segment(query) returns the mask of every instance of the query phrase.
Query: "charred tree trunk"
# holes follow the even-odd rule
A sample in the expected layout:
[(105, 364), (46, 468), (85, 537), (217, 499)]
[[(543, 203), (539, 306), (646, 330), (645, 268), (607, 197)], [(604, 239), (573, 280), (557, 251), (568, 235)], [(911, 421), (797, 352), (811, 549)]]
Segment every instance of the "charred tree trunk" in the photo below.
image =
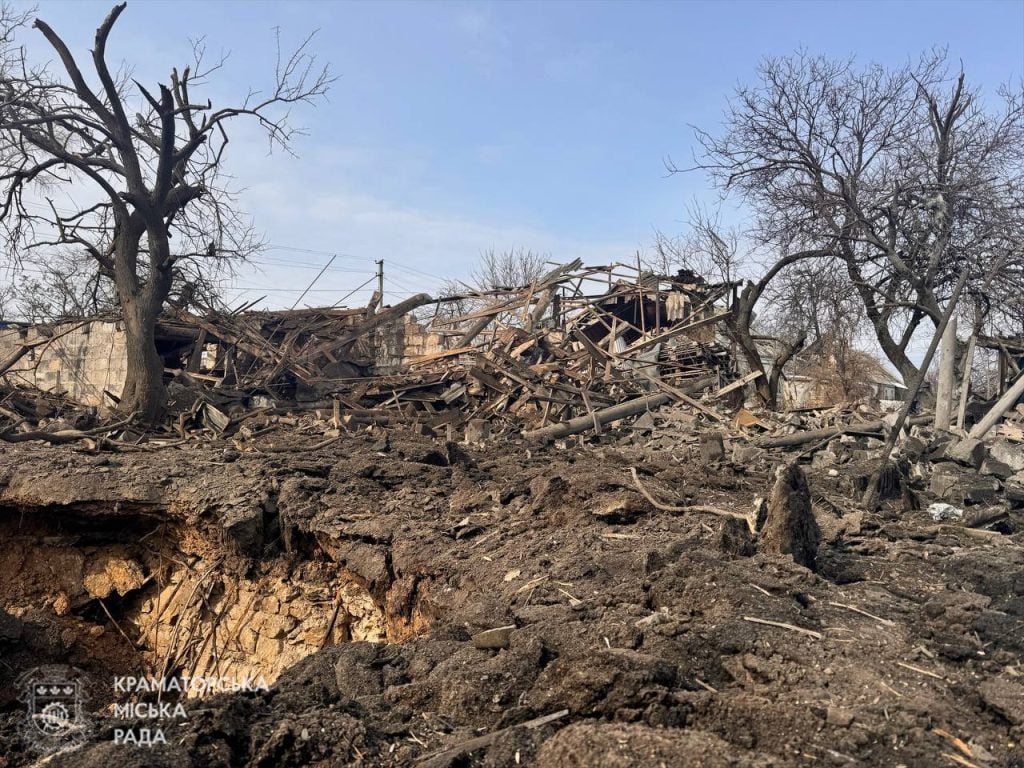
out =
[(165, 402), (165, 390), (162, 379), (163, 363), (155, 344), (156, 314), (149, 311), (144, 302), (129, 300), (123, 308), (126, 338), (127, 371), (119, 409), (127, 413), (135, 412), (143, 421), (152, 422), (160, 418)]
[(772, 398), (772, 409), (776, 410), (780, 402), (779, 394), (781, 379), (785, 365), (803, 348), (806, 342), (807, 334), (805, 330), (796, 340), (786, 346), (776, 358), (774, 366), (768, 379), (768, 390)]
[(737, 344), (749, 368), (753, 371), (759, 371), (763, 374), (755, 380), (754, 385), (758, 396), (768, 408), (775, 410), (777, 398), (773, 395), (765, 368), (755, 341), (750, 334), (749, 327), (743, 328), (735, 316), (728, 321), (728, 330)]
[[(209, 69), (199, 66), (171, 70), (169, 85), (161, 83), (153, 94), (138, 82), (111, 72), (106, 56), (110, 33), (127, 4), (121, 1), (97, 28), (91, 55), (93, 73), (85, 73), (63, 39), (41, 18), (34, 22), (59, 59), (63, 74), (28, 64), (24, 48), (6, 47), (9, 58), (0, 73), (4, 107), (0, 120), (0, 139), (9, 155), (0, 171), (0, 223), (13, 222), (5, 231), (32, 241), (37, 222), (46, 221), (54, 237), (27, 244), (83, 248), (98, 263), (101, 274), (113, 277), (126, 334), (127, 370), (119, 408), (152, 423), (161, 417), (164, 402), (163, 363), (155, 345), (156, 324), (172, 285), (175, 260), (188, 259), (202, 272), (201, 260), (243, 255), (257, 245), (246, 226), (237, 224), (230, 195), (216, 182), (229, 138), (225, 126), (236, 117), (256, 121), (274, 146), (286, 148), (297, 131), (287, 120), (290, 108), (325, 96), (332, 79), (326, 67), (318, 71), (304, 43), (289, 56), (280, 53), (273, 86), (266, 92), (252, 90), (240, 104), (215, 109), (209, 99), (195, 98), (191, 89), (202, 84)], [(88, 185), (100, 198), (67, 214), (51, 206), (48, 216), (32, 215), (33, 226), (23, 226), (22, 194), (55, 185)], [(172, 230), (177, 237), (173, 257), (169, 240)]]

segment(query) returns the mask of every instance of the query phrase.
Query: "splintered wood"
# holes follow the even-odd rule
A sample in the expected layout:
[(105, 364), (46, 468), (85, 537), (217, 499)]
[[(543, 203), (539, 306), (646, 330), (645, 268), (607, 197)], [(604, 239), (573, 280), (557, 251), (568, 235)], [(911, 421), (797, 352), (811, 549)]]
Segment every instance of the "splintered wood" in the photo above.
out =
[[(167, 331), (193, 340), (177, 352), (184, 363), (175, 378), (183, 387), (202, 391), (195, 413), (208, 427), (223, 433), (233, 406), (262, 396), (270, 408), (302, 403), (331, 410), (331, 419), (340, 426), (418, 424), (433, 428), (487, 418), (494, 432), (517, 430), (543, 440), (589, 430), (600, 434), (604, 424), (675, 402), (718, 421), (722, 416), (697, 400), (706, 393), (726, 395), (742, 385), (728, 350), (719, 341), (718, 325), (727, 315), (733, 284), (707, 284), (691, 273), (659, 277), (623, 264), (587, 268), (578, 260), (557, 267), (525, 287), (433, 299), (422, 293), (389, 308), (295, 310), (284, 312), (209, 313), (203, 317), (179, 311)], [(437, 339), (441, 348), (407, 356), (409, 333)], [(432, 304), (435, 311), (414, 321), (407, 314)], [(386, 349), (394, 365), (380, 365), (381, 349)], [(208, 357), (205, 373), (199, 361)]]

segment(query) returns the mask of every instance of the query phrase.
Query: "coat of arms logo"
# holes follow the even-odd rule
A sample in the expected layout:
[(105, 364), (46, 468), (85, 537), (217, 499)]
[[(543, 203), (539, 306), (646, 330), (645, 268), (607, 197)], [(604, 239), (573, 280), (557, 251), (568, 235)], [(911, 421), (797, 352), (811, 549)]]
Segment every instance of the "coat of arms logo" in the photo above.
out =
[(61, 748), (79, 742), (85, 737), (88, 723), (81, 704), (86, 699), (81, 671), (70, 667), (45, 667), (31, 670), (21, 677), (22, 700), (26, 704), (27, 712), (25, 727), (26, 738), (37, 747), (48, 751)]

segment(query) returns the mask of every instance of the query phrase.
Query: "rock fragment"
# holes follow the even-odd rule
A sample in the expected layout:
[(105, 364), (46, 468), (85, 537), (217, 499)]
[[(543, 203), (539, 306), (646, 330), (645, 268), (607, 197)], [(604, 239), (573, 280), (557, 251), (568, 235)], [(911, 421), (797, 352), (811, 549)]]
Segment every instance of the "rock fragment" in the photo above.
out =
[(472, 637), (472, 643), (475, 648), (483, 650), (493, 650), (508, 649), (510, 642), (510, 638), (512, 631), (516, 628), (514, 624), (481, 631)]
[(709, 432), (701, 437), (699, 447), (702, 462), (706, 465), (720, 462), (725, 458), (724, 440), (721, 432)]

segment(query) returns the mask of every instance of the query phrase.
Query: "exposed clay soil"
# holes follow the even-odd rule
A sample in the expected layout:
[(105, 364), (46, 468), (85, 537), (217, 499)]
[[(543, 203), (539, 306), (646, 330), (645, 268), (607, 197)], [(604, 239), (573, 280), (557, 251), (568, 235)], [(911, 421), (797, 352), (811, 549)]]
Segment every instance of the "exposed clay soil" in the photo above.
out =
[[(761, 553), (743, 525), (715, 515), (658, 512), (637, 491), (628, 471), (635, 466), (652, 495), (674, 504), (699, 503), (746, 513), (771, 490), (772, 465), (701, 467), (693, 445), (654, 451), (611, 445), (559, 450), (510, 441), (477, 451), (395, 431), (386, 446), (377, 435), (352, 436), (314, 451), (318, 437), (291, 436), (289, 452), (240, 452), (218, 444), (96, 457), (67, 448), (9, 447), (0, 459), (0, 767), (13, 768), (37, 761), (19, 735), (25, 713), (13, 681), (31, 666), (57, 662), (76, 666), (96, 682), (89, 744), (49, 759), (47, 766), (333, 766), (337, 765), (626, 766), (1024, 766), (1024, 687), (1020, 657), (1024, 641), (1024, 518), (1013, 512), (1000, 533), (939, 524), (895, 501), (875, 515), (857, 512), (844, 489), (850, 479), (807, 472), (822, 536), (814, 573), (786, 556)], [(111, 675), (153, 673), (168, 655), (143, 629), (164, 588), (200, 568), (216, 571), (203, 582), (221, 585), (175, 621), (212, 621), (251, 592), (260, 608), (254, 664), (273, 665), (275, 652), (306, 656), (280, 671), (269, 691), (215, 696), (189, 706), (189, 719), (164, 723), (169, 745), (143, 749), (113, 744)], [(477, 649), (474, 634), (512, 624), (506, 649)], [(334, 597), (346, 589), (341, 621), (318, 652)], [(565, 708), (569, 714), (537, 728), (514, 727)], [(459, 746), (502, 729), (490, 743), (467, 751)], [(786, 623), (805, 632), (749, 620)]]

